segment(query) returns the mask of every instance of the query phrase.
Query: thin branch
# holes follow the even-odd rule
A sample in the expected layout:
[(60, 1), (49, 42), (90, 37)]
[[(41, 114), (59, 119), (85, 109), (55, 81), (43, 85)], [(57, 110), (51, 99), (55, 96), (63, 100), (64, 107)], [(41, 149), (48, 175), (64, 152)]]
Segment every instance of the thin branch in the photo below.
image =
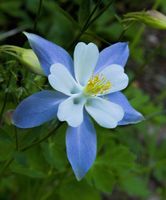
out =
[(82, 35), (87, 29), (88, 29), (90, 21), (97, 9), (101, 2), (101, 0), (98, 0), (96, 4), (96, 5), (87, 19), (84, 24), (79, 33), (72, 43), (69, 45), (68, 50), (72, 48)]
[[(6, 91), (4, 98), (3, 104), (0, 112), (0, 124), (2, 121), (2, 117), (7, 103), (8, 93), (8, 91)], [(11, 81), (11, 75), (10, 73), (9, 77), (6, 88), (8, 89)]]
[(56, 130), (58, 130), (62, 125), (63, 124), (65, 123), (63, 122), (58, 122), (58, 123), (54, 129), (49, 132), (50, 133), (46, 135), (46, 136), (39, 140), (27, 146), (22, 148), (23, 149), (19, 150), (23, 152), (31, 148), (36, 145), (40, 144), (41, 143), (47, 139), (54, 134), (55, 134)]
[(104, 12), (113, 4), (115, 0), (111, 0), (102, 10), (101, 8), (101, 11), (89, 22), (88, 27), (92, 25), (99, 17), (101, 17)]
[(30, 27), (26, 25), (25, 26), (18, 28), (13, 29), (6, 32), (0, 34), (0, 41), (12, 36), (13, 36), (27, 29), (28, 28)]

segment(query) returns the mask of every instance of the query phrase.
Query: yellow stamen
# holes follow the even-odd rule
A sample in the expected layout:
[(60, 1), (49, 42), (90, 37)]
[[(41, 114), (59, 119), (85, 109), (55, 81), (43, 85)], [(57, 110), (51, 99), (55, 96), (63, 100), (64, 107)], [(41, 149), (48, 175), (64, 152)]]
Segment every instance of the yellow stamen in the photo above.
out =
[(90, 80), (89, 80), (87, 85), (84, 90), (85, 93), (88, 94), (92, 95), (103, 94), (107, 92), (111, 87), (111, 85), (110, 81), (108, 81), (104, 75), (100, 74), (98, 75), (92, 76)]

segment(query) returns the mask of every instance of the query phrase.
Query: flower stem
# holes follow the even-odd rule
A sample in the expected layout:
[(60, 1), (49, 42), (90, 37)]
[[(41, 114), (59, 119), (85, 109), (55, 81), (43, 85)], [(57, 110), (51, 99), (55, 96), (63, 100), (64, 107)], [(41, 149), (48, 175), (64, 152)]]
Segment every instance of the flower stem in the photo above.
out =
[(70, 44), (68, 49), (71, 49), (79, 39), (86, 30), (88, 29), (90, 21), (97, 9), (101, 2), (101, 0), (98, 0), (96, 4), (96, 5), (92, 11), (84, 24), (79, 33), (72, 43)]
[(41, 143), (47, 139), (57, 131), (55, 130), (58, 130), (62, 125), (63, 124), (65, 123), (63, 122), (58, 122), (55, 128), (49, 132), (46, 136), (39, 140), (25, 147), (24, 147), (19, 151), (23, 152), (31, 148), (36, 145), (40, 144)]
[[(68, 50), (72, 48), (84, 33), (89, 27), (90, 26), (106, 11), (109, 7), (113, 4), (114, 0), (112, 0), (102, 9), (101, 10), (93, 19), (92, 16), (93, 18), (93, 16), (101, 2), (101, 0), (97, 0), (99, 1), (97, 2), (95, 7), (94, 8), (92, 12), (89, 16), (85, 23), (80, 32), (75, 39), (69, 46)], [(92, 18), (92, 20), (90, 19)]]
[(111, 0), (102, 10), (101, 8), (101, 11), (89, 22), (88, 27), (96, 21), (108, 8), (113, 4), (115, 0)]

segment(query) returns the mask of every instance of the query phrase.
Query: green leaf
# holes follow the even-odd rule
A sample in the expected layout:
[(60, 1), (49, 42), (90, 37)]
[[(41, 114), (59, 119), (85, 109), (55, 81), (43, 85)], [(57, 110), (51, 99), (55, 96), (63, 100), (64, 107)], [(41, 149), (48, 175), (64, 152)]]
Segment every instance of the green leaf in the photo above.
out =
[(48, 176), (48, 170), (49, 170), (46, 166), (44, 162), (44, 160), (42, 156), (39, 152), (39, 148), (38, 151), (34, 151), (34, 149), (25, 153), (16, 153), (15, 155), (15, 159), (13, 163), (12, 163), (10, 167), (11, 171), (16, 173), (25, 175), (31, 177), (40, 178), (44, 178)]
[(107, 129), (99, 128), (101, 127), (96, 126), (97, 130), (99, 134), (98, 141), (99, 141), (98, 156), (96, 160), (94, 165), (87, 175), (87, 179), (90, 184), (94, 184), (97, 189), (103, 192), (110, 193), (111, 193), (114, 188), (115, 184), (115, 183), (119, 183), (119, 177), (120, 177), (125, 173), (131, 173), (132, 170), (136, 170), (137, 166), (135, 162), (135, 155), (131, 152), (127, 146), (122, 145), (115, 142), (115, 137), (117, 140), (118, 134), (118, 132), (115, 136), (116, 131), (111, 131)]
[(117, 148), (111, 149), (110, 156), (111, 162), (110, 160), (110, 164), (113, 168), (114, 166), (116, 170), (121, 170), (130, 168), (130, 169), (134, 167), (135, 165), (134, 160), (135, 162), (135, 156), (132, 152), (131, 153), (127, 147), (120, 145), (119, 146), (115, 147)]
[(94, 184), (96, 188), (102, 192), (111, 193), (114, 187), (115, 182), (116, 180), (115, 175), (108, 165), (102, 165), (99, 163), (98, 163), (94, 165), (94, 166), (90, 171), (87, 176), (87, 181), (88, 179), (89, 184), (93, 185)]
[(64, 124), (55, 132), (55, 136), (50, 138), (49, 139), (48, 141), (41, 144), (42, 149), (42, 153), (47, 163), (53, 167), (60, 171), (64, 171), (65, 170), (68, 163), (66, 153), (65, 138), (66, 128), (67, 128), (65, 124)]
[(135, 169), (136, 167), (135, 159), (135, 155), (131, 152), (129, 151), (128, 147), (126, 147), (122, 145), (117, 145), (114, 143), (112, 143), (113, 145), (106, 148), (104, 155), (101, 155), (96, 161), (96, 163), (99, 163), (104, 165), (107, 164), (111, 169), (117, 171), (115, 172), (120, 173), (127, 170)]
[(59, 193), (60, 197), (61, 200), (90, 200), (94, 199), (95, 200), (99, 200), (101, 199), (99, 194), (96, 190), (91, 187), (84, 181), (78, 182), (75, 180), (69, 178), (65, 181), (63, 181), (59, 189)]
[(50, 165), (54, 167), (60, 171), (61, 171), (65, 170), (66, 166), (68, 163), (66, 155), (65, 145), (65, 141), (64, 134), (58, 134), (55, 138), (51, 139), (48, 140), (50, 141), (41, 144), (43, 152), (43, 154), (46, 160)]
[(130, 174), (125, 174), (127, 175), (122, 178), (122, 176), (120, 182), (123, 188), (129, 195), (133, 195), (141, 197), (148, 197), (150, 194), (149, 190), (147, 186), (147, 184), (144, 180), (139, 177), (137, 177), (133, 175), (133, 176)]

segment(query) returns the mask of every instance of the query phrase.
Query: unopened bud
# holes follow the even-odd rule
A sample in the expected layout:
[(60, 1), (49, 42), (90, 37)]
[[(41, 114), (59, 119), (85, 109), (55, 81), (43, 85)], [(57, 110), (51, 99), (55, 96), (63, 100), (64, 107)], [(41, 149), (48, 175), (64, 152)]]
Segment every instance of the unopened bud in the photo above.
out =
[(160, 12), (156, 10), (149, 10), (147, 11), (133, 12), (125, 14), (124, 16), (124, 20), (122, 21), (127, 22), (138, 21), (147, 25), (154, 28), (161, 29), (166, 29), (166, 16)]
[(42, 75), (44, 75), (44, 73), (42, 69), (38, 59), (34, 52), (30, 49), (24, 49), (22, 54), (22, 58), (20, 59), (20, 63), (21, 62), (26, 65), (34, 72), (37, 74)]
[(11, 45), (3, 45), (5, 46), (1, 46), (0, 49), (3, 52), (11, 55), (18, 59), (20, 62), (33, 72), (39, 75), (44, 75), (44, 73), (37, 57), (33, 51), (32, 49), (27, 49)]

